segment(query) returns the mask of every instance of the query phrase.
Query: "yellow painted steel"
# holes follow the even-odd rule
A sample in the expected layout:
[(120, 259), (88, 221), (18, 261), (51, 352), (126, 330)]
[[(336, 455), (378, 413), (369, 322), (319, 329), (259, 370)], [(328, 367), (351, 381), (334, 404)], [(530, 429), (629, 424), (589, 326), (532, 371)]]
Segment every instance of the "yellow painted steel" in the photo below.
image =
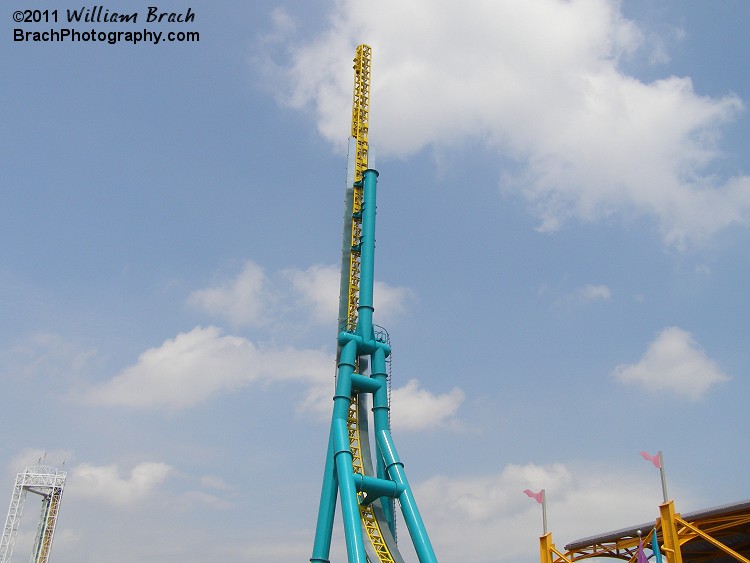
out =
[(38, 553), (34, 563), (47, 563), (49, 558), (54, 530), (59, 508), (61, 492), (55, 489), (50, 495), (49, 500), (49, 504), (43, 524), (43, 530)]
[[(643, 538), (644, 545), (649, 546), (653, 535), (658, 531), (662, 540), (661, 551), (668, 563), (682, 563), (684, 559), (681, 546), (691, 541), (699, 538), (712, 546), (733, 560), (743, 563), (750, 563), (750, 559), (730, 547), (721, 541), (722, 532), (733, 529), (741, 529), (750, 523), (750, 513), (746, 510), (738, 512), (698, 518), (694, 521), (688, 521), (675, 511), (674, 502), (671, 500), (659, 506), (660, 517), (656, 520), (654, 528)], [(551, 540), (551, 533), (540, 537), (540, 563), (571, 563), (585, 559), (605, 557), (619, 559), (632, 563), (636, 562), (636, 550), (639, 541), (639, 537), (631, 536), (595, 543), (562, 553), (557, 550)], [(695, 561), (697, 556), (693, 556), (688, 560)], [(705, 554), (698, 557), (705, 558)]]
[(662, 533), (664, 544), (664, 554), (667, 558), (669, 563), (682, 563), (682, 555), (680, 547), (680, 540), (676, 526), (674, 505), (673, 501), (669, 501), (660, 505), (660, 509)]
[[(739, 526), (746, 526), (750, 521), (750, 515), (746, 514), (726, 515), (700, 519), (700, 522), (689, 522), (674, 512), (673, 502), (670, 501), (660, 506), (665, 539), (665, 543), (671, 543), (668, 548), (675, 544), (682, 545), (696, 538), (701, 538), (735, 560), (744, 563), (750, 563), (749, 559), (729, 547), (714, 537), (718, 532)], [(669, 560), (682, 563), (681, 556)], [(677, 540), (671, 542), (667, 541), (670, 535)], [(669, 527), (671, 533), (667, 532)], [(676, 552), (681, 552), (678, 548)]]
[[(366, 505), (360, 502), (359, 506), (361, 522), (375, 553), (378, 555), (380, 563), (395, 563), (393, 558), (383, 537), (379, 524), (370, 503)], [(349, 408), (347, 421), (350, 445), (352, 453), (352, 462), (354, 473), (364, 474), (364, 469), (361, 451), (358, 401), (355, 393)], [(362, 500), (360, 493), (360, 501)]]
[(372, 50), (370, 46), (363, 44), (357, 47), (354, 63), (354, 86), (352, 111), (351, 135), (355, 140), (354, 171), (353, 202), (351, 229), (351, 248), (349, 272), (348, 302), (347, 313), (347, 330), (355, 331), (358, 314), (358, 310), (360, 279), (360, 259), (361, 219), (363, 192), (362, 185), (363, 173), (368, 168), (370, 91)]
[(572, 561), (558, 550), (552, 540), (552, 533), (548, 533), (540, 536), (540, 563), (569, 563)]

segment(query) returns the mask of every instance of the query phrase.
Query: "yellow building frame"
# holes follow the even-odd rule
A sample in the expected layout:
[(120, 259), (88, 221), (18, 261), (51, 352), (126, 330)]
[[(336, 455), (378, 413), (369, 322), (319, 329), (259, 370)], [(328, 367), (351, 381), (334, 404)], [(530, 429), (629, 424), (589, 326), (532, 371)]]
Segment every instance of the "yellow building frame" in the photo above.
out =
[[(659, 506), (660, 516), (654, 523), (640, 526), (649, 532), (641, 538), (634, 528), (572, 543), (566, 546), (564, 551), (557, 550), (550, 533), (540, 536), (540, 563), (568, 563), (595, 558), (612, 558), (635, 563), (639, 540), (643, 540), (645, 547), (650, 546), (653, 533), (657, 533), (657, 539), (663, 556), (668, 563), (696, 563), (700, 561), (735, 561), (750, 563), (750, 501), (692, 513), (683, 517), (674, 510), (674, 502), (670, 500)], [(744, 544), (731, 546), (727, 544), (727, 538), (738, 535), (744, 537)]]

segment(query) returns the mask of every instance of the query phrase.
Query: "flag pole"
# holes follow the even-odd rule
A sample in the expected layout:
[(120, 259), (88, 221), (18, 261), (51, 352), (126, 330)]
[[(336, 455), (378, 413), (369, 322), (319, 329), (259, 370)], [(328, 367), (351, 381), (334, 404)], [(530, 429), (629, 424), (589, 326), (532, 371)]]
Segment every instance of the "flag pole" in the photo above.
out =
[(658, 451), (659, 461), (659, 465), (663, 496), (664, 503), (668, 503), (668, 497), (667, 490), (665, 473), (663, 457), (662, 451)]
[(546, 490), (542, 489), (542, 504), (543, 526), (543, 534), (546, 535), (547, 533), (547, 522), (546, 499)]

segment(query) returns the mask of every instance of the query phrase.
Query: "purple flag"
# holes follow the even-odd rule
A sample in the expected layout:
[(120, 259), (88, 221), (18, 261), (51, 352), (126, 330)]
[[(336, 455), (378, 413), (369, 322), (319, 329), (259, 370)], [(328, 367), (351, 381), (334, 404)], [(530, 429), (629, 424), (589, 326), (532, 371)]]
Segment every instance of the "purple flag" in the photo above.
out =
[(642, 540), (639, 539), (639, 546), (638, 544), (636, 563), (648, 563), (648, 559), (645, 555), (643, 549), (643, 544)]

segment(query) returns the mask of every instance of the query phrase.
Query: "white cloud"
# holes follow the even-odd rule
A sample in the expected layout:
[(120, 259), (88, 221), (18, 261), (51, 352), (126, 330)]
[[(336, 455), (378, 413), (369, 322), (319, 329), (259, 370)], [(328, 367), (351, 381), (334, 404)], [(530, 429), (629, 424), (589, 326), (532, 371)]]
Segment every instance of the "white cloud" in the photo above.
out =
[[(273, 323), (283, 323), (296, 312), (301, 311), (308, 315), (309, 320), (315, 324), (334, 324), (338, 316), (338, 307), (340, 276), (339, 266), (314, 265), (304, 269), (286, 269), (270, 275), (259, 265), (248, 260), (237, 277), (220, 282), (213, 286), (192, 292), (188, 299), (189, 305), (212, 315), (226, 319), (236, 326), (268, 326)], [(411, 292), (405, 288), (391, 286), (377, 280), (374, 285), (374, 296), (376, 323), (386, 323), (395, 319), (404, 311)]]
[(437, 554), (441, 560), (486, 562), (493, 561), (510, 562), (538, 560), (538, 537), (542, 532), (541, 506), (521, 492), (527, 488), (536, 491), (544, 487), (547, 495), (549, 528), (561, 549), (564, 544), (598, 532), (602, 533), (653, 520), (658, 512), (658, 484), (651, 488), (643, 486), (642, 475), (630, 475), (599, 468), (580, 467), (573, 469), (566, 464), (557, 463), (549, 465), (507, 465), (500, 473), (454, 478), (443, 476), (434, 477), (415, 487), (415, 495)]
[(391, 402), (392, 408), (391, 413), (392, 425), (395, 430), (421, 430), (443, 425), (455, 423), (457, 412), (465, 397), (464, 393), (461, 389), (456, 387), (444, 394), (435, 394), (421, 387), (417, 379), (411, 379), (402, 387), (392, 389)]
[(67, 493), (70, 496), (90, 498), (108, 504), (119, 506), (130, 506), (145, 501), (158, 487), (164, 483), (173, 470), (168, 464), (160, 462), (142, 462), (131, 469), (129, 477), (123, 478), (117, 465), (97, 466), (86, 463), (82, 463), (73, 468), (68, 478)]
[(216, 510), (227, 510), (235, 507), (230, 501), (221, 498), (213, 494), (207, 493), (203, 491), (187, 491), (182, 495), (182, 499), (188, 506), (199, 505)]
[[(150, 408), (165, 406), (177, 409), (190, 407), (219, 394), (239, 390), (261, 379), (265, 383), (285, 380), (303, 381), (308, 389), (297, 410), (301, 413), (308, 412), (329, 416), (335, 369), (333, 355), (321, 350), (270, 347), (257, 344), (245, 338), (223, 334), (218, 327), (195, 328), (142, 353), (135, 364), (126, 368), (107, 382), (88, 390), (84, 398), (92, 404)], [(337, 318), (339, 275), (337, 267), (316, 265), (303, 270), (289, 269), (282, 271), (271, 282), (262, 267), (248, 261), (237, 278), (193, 293), (188, 300), (190, 304), (214, 314), (227, 317), (236, 324), (261, 323), (283, 324), (283, 317), (299, 309), (309, 311), (310, 319), (317, 323), (333, 322)], [(403, 425), (410, 429), (452, 420), (464, 396), (458, 388), (444, 395), (434, 395), (411, 382), (404, 389), (394, 391), (395, 400), (404, 401), (409, 412), (403, 416)], [(411, 291), (376, 281), (374, 289), (378, 321), (393, 319), (403, 311)], [(276, 308), (274, 320), (269, 317), (270, 304), (282, 302), (282, 295), (286, 295), (287, 309)], [(240, 304), (236, 309), (231, 305), (235, 300)]]
[[(305, 397), (298, 407), (298, 413), (311, 412), (322, 418), (330, 414), (335, 368), (333, 356), (322, 350), (297, 349), (292, 347), (280, 348), (260, 346), (243, 337), (224, 335), (216, 326), (194, 328), (142, 353), (135, 364), (124, 369), (110, 380), (89, 389), (84, 395), (84, 400), (90, 404), (146, 408), (168, 407), (174, 409), (188, 408), (220, 394), (236, 391), (260, 381), (266, 384), (282, 381), (300, 381), (308, 387)], [(435, 394), (421, 387), (416, 380), (411, 380), (404, 387), (392, 389), (392, 399), (396, 413), (393, 417), (394, 428), (413, 430), (455, 423), (457, 411), (464, 399), (464, 393), (457, 387), (444, 394)]]
[(393, 321), (406, 310), (408, 301), (413, 297), (413, 292), (407, 288), (391, 286), (383, 282), (375, 281), (373, 289), (373, 299), (375, 307), (374, 316), (374, 321), (379, 324), (386, 326)]
[(214, 286), (192, 292), (188, 299), (188, 304), (195, 308), (226, 319), (236, 325), (264, 325), (268, 320), (268, 313), (273, 305), (268, 279), (262, 267), (251, 261), (247, 261), (239, 275), (233, 279), (224, 281)]
[(320, 324), (332, 323), (338, 317), (338, 307), (340, 276), (339, 268), (332, 266), (313, 265), (305, 270), (291, 269), (285, 271), (285, 276), (290, 282), (302, 302), (307, 304), (313, 320)]
[[(733, 119), (744, 106), (732, 93), (720, 98), (697, 95), (689, 78), (670, 76), (647, 84), (622, 72), (619, 62), (657, 44), (623, 16), (615, 0), (552, 0), (457, 4), (449, 2), (383, 0), (376, 11), (363, 10), (356, 0), (337, 1), (329, 28), (308, 44), (296, 46), (287, 76), (289, 83), (285, 101), (295, 107), (314, 107), (322, 135), (341, 147), (348, 129), (352, 82), (350, 60), (355, 44), (363, 40), (373, 46), (372, 140), (380, 154), (408, 155), (428, 146), (453, 145), (470, 138), (483, 140), (507, 157), (517, 158), (523, 171), (505, 176), (503, 186), (524, 196), (541, 219), (540, 231), (554, 231), (571, 217), (590, 222), (614, 216), (647, 215), (654, 217), (666, 242), (679, 246), (704, 238), (730, 225), (750, 222), (750, 176), (721, 179), (708, 169), (721, 156), (718, 144), (721, 124)], [(665, 52), (650, 55), (665, 60)]]
[(200, 481), (202, 485), (208, 488), (215, 489), (223, 491), (229, 491), (233, 490), (233, 487), (226, 483), (221, 477), (212, 475), (207, 475), (202, 477)]
[(677, 395), (683, 395), (693, 400), (697, 400), (703, 396), (712, 385), (729, 380), (715, 361), (709, 358), (697, 344), (689, 333), (677, 327), (670, 327), (663, 330), (650, 345), (640, 361), (634, 364), (618, 366), (613, 373), (621, 382), (640, 386), (650, 392), (670, 392)]
[(611, 296), (611, 291), (609, 287), (605, 285), (595, 285), (589, 284), (580, 289), (580, 296), (585, 301), (590, 301), (609, 300)]
[(327, 353), (316, 350), (301, 350), (290, 348), (275, 348), (259, 346), (244, 338), (220, 334), (220, 329), (210, 326), (195, 328), (141, 354), (136, 364), (125, 369), (109, 381), (90, 390), (86, 397), (89, 402), (102, 405), (117, 405), (133, 407), (153, 407), (164, 406), (177, 409), (189, 407), (218, 394), (239, 389), (261, 379), (266, 383), (282, 380), (307, 380), (314, 382), (330, 375), (331, 359)]

